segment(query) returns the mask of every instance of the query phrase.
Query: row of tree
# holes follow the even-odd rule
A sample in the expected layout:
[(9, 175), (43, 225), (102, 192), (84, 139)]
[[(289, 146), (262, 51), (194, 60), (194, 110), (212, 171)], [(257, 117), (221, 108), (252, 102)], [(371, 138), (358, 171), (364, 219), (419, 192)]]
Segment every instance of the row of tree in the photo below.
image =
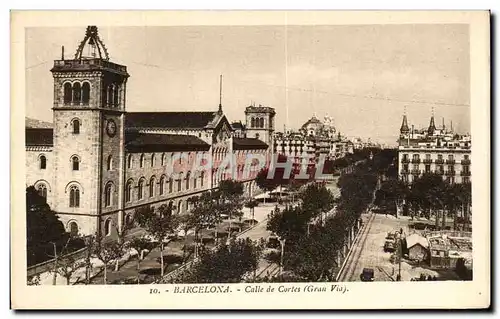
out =
[(445, 229), (446, 217), (454, 218), (453, 229), (457, 228), (460, 220), (459, 215), (463, 215), (462, 220), (464, 228), (468, 227), (471, 203), (471, 183), (451, 184), (446, 182), (441, 175), (434, 173), (425, 173), (416, 179), (410, 184), (398, 179), (390, 179), (384, 182), (376, 197), (376, 204), (384, 211), (397, 216), (400, 213), (407, 216), (416, 217), (416, 216), (429, 218), (435, 216), (435, 227)]

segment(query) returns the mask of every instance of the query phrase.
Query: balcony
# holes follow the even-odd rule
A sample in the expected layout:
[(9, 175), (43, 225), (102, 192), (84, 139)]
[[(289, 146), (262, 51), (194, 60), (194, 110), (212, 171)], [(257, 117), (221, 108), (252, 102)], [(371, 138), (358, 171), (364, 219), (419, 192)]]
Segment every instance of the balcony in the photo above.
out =
[(456, 175), (456, 171), (452, 170), (448, 170), (447, 172), (446, 170), (446, 175), (449, 176), (454, 176)]
[(402, 163), (410, 163), (410, 162), (409, 158), (403, 158), (402, 161)]
[(423, 162), (425, 164), (431, 164), (432, 163), (432, 159), (424, 159)]
[(464, 165), (469, 165), (471, 164), (471, 160), (469, 159), (465, 159), (461, 161), (461, 164)]
[(412, 169), (411, 172), (412, 175), (419, 175), (421, 174), (421, 170), (416, 169)]
[(409, 170), (404, 170), (404, 168), (401, 172), (401, 174), (402, 174), (406, 175), (410, 173)]
[(471, 176), (471, 171), (461, 171), (460, 175), (463, 176)]
[(435, 162), (435, 164), (444, 164), (444, 160), (442, 159), (436, 159)]
[(451, 165), (453, 165), (457, 163), (455, 162), (457, 161), (448, 159), (447, 161), (446, 159), (446, 164)]
[(436, 170), (435, 173), (439, 175), (444, 175), (444, 171), (442, 170)]

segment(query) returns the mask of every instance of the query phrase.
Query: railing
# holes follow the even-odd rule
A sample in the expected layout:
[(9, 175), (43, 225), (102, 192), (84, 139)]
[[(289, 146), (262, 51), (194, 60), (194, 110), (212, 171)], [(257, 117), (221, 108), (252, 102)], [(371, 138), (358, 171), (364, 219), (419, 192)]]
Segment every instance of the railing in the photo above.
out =
[(70, 68), (80, 69), (84, 68), (85, 69), (90, 69), (93, 67), (100, 67), (112, 69), (122, 72), (126, 73), (127, 71), (126, 66), (119, 65), (105, 60), (99, 59), (81, 59), (77, 60), (54, 60), (54, 67), (62, 67), (72, 69)]
[(418, 164), (422, 161), (421, 160), (417, 158), (418, 159), (413, 159), (412, 158), (411, 163)]
[(438, 175), (444, 175), (444, 171), (442, 170), (437, 170), (434, 172)]
[(421, 170), (416, 169), (412, 169), (411, 172), (411, 174), (415, 175), (419, 175), (421, 174)]
[(442, 159), (436, 159), (435, 162), (435, 164), (444, 164), (444, 160)]
[(448, 164), (452, 165), (456, 164), (456, 161), (454, 160), (448, 160), (450, 159), (446, 160), (446, 164)]
[(460, 175), (463, 176), (471, 176), (471, 171), (461, 171)]
[(471, 160), (469, 159), (464, 159), (466, 160), (462, 160), (461, 163), (463, 165), (470, 165), (471, 164)]
[[(29, 277), (43, 273), (52, 270), (54, 266), (55, 259), (51, 259), (41, 263), (33, 265), (27, 268), (27, 276)], [(85, 253), (88, 249), (85, 247), (78, 250), (68, 254), (59, 257), (59, 260), (63, 260), (70, 257), (74, 257), (77, 260), (85, 257)]]
[(402, 163), (410, 163), (410, 159), (408, 158), (403, 158), (402, 161)]
[(424, 159), (423, 162), (425, 164), (431, 164), (432, 163), (432, 159)]
[(446, 170), (446, 175), (448, 176), (452, 176), (456, 175), (456, 171), (452, 170), (448, 170), (447, 172)]

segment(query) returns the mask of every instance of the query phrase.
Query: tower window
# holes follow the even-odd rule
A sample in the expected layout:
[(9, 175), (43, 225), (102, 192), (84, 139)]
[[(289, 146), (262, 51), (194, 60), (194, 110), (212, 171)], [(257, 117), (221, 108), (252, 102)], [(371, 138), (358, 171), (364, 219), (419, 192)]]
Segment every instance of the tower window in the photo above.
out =
[(187, 191), (190, 187), (190, 173), (189, 171), (186, 175), (186, 184), (185, 186)]
[(260, 127), (263, 128), (264, 128), (264, 118), (260, 118)]
[(71, 103), (72, 99), (72, 87), (70, 83), (65, 83), (64, 86), (64, 104), (68, 105), (69, 104)]
[(160, 179), (159, 191), (159, 195), (163, 195), (164, 194), (164, 190), (165, 178), (163, 175)]
[(155, 165), (155, 154), (152, 154), (151, 157), (151, 167), (154, 167)]
[(77, 82), (73, 84), (73, 103), (80, 104), (81, 102), (81, 96), (82, 92), (81, 91), (81, 87), (80, 83)]
[(40, 158), (40, 169), (44, 170), (45, 168), (46, 170), (47, 160), (46, 158), (45, 155), (41, 155)]
[(84, 105), (88, 105), (89, 104), (90, 96), (90, 86), (88, 82), (85, 82), (82, 86), (82, 102)]
[(47, 197), (47, 188), (45, 184), (40, 184), (37, 189), (38, 194), (46, 199)]
[(73, 156), (72, 159), (72, 169), (73, 171), (77, 171), (79, 170), (80, 162), (79, 158), (77, 156)]
[(133, 159), (132, 155), (129, 155), (128, 157), (127, 168), (130, 169), (132, 168)]
[(252, 128), (255, 127), (255, 118), (252, 117), (251, 120), (251, 126)]
[(112, 170), (113, 162), (112, 155), (109, 155), (107, 161), (107, 170), (109, 170), (107, 171)]
[(125, 198), (126, 196), (126, 202), (130, 202), (132, 198), (132, 181), (128, 181), (130, 182), (127, 182), (126, 189), (126, 193)]
[(113, 105), (118, 106), (119, 104), (119, 90), (118, 86), (113, 86)]
[(74, 185), (75, 186), (71, 186), (70, 191), (70, 196), (69, 200), (70, 200), (69, 206), (72, 207), (80, 207), (80, 192), (78, 186)]
[(73, 130), (73, 134), (79, 134), (80, 132), (80, 121), (78, 119), (74, 119), (72, 124)]
[(112, 184), (110, 183), (108, 183), (105, 188), (105, 206), (108, 207), (112, 205)]
[(107, 89), (107, 103), (108, 105), (112, 105), (113, 103), (113, 85), (109, 85)]
[(161, 166), (164, 166), (165, 164), (165, 154), (163, 153), (161, 157)]

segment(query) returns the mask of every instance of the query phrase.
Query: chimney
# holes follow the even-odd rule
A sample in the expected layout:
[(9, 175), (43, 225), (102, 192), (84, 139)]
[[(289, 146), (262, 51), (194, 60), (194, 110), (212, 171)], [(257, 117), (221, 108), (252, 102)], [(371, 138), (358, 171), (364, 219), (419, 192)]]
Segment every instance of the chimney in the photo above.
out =
[(61, 59), (62, 60), (64, 60), (64, 46), (62, 46)]

